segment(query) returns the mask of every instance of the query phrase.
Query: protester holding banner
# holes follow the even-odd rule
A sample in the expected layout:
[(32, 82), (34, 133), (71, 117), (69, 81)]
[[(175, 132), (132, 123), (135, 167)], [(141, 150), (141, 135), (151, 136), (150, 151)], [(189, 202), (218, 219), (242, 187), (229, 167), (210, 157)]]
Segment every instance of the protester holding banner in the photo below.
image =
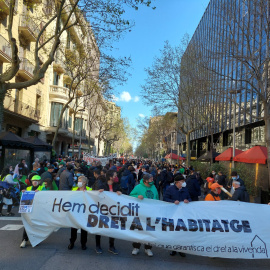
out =
[[(179, 175), (175, 177), (174, 181), (174, 185), (171, 185), (166, 191), (163, 199), (164, 201), (173, 203), (177, 205), (179, 205), (180, 202), (189, 203), (191, 200), (191, 198), (187, 188), (186, 187), (186, 183), (184, 177), (181, 175)], [(185, 257), (186, 257), (186, 254), (181, 252), (179, 252), (180, 256)], [(173, 251), (169, 254), (172, 256), (176, 255), (176, 251)]]
[[(101, 185), (101, 189), (98, 191), (102, 192), (105, 191), (115, 192), (119, 195), (123, 194), (121, 193), (119, 183), (115, 182), (117, 175), (116, 171), (112, 170), (108, 170), (106, 174), (106, 182)], [(97, 254), (101, 254), (103, 252), (101, 246), (101, 238), (100, 234), (95, 236), (96, 240), (96, 252)], [(109, 238), (109, 247), (108, 251), (116, 255), (118, 254), (118, 252), (115, 247), (114, 244), (115, 239), (110, 237)]]
[(219, 201), (221, 200), (219, 194), (220, 196), (221, 191), (221, 187), (223, 187), (217, 183), (213, 183), (210, 188), (211, 190), (209, 194), (207, 194), (206, 198), (205, 196), (205, 201)]
[[(38, 175), (34, 175), (31, 180), (32, 184), (33, 185), (29, 187), (28, 186), (26, 190), (29, 191), (35, 191), (35, 192), (47, 190), (46, 189), (42, 184), (41, 186), (41, 177)], [(20, 245), (21, 248), (25, 248), (26, 245), (28, 241), (29, 241), (28, 236), (25, 230), (26, 229), (24, 229), (22, 241)], [(22, 192), (25, 192), (25, 190), (22, 190)]]
[[(145, 198), (159, 200), (159, 198), (157, 190), (154, 184), (153, 177), (151, 174), (145, 173), (143, 176), (143, 178), (137, 186), (131, 191), (130, 196), (138, 198), (142, 200)], [(133, 248), (132, 255), (138, 255), (141, 244), (139, 243), (133, 242)], [(152, 246), (150, 245), (145, 245), (145, 252), (149, 257), (153, 256), (153, 254), (151, 250)]]
[[(72, 191), (88, 191), (93, 190), (87, 186), (86, 187), (88, 180), (85, 176), (81, 176), (78, 178), (78, 182), (77, 186), (72, 188)], [(70, 250), (74, 248), (74, 244), (77, 238), (77, 228), (71, 228), (71, 233), (70, 244), (68, 245), (68, 249)], [(87, 249), (86, 245), (87, 241), (87, 231), (81, 229), (81, 246), (82, 250), (86, 250)]]

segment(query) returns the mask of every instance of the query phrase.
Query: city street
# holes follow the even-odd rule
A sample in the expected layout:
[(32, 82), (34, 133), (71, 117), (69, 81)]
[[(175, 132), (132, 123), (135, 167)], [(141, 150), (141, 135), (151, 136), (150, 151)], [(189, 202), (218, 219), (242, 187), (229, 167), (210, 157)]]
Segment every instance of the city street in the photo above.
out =
[[(39, 269), (43, 270), (70, 269), (85, 269), (89, 268), (100, 269), (173, 269), (253, 269), (269, 269), (270, 265), (269, 260), (238, 260), (201, 257), (197, 256), (189, 255), (185, 258), (180, 257), (178, 254), (174, 257), (169, 256), (169, 252), (158, 248), (153, 248), (154, 258), (147, 257), (142, 248), (140, 253), (136, 256), (131, 256), (132, 247), (130, 242), (116, 240), (116, 247), (119, 251), (119, 255), (114, 255), (108, 252), (108, 239), (102, 236), (102, 242), (103, 254), (99, 255), (95, 253), (94, 237), (91, 235), (88, 236), (87, 250), (82, 251), (78, 239), (73, 250), (68, 250), (67, 247), (69, 243), (70, 229), (60, 229), (39, 245), (34, 248), (28, 245), (25, 249), (19, 248), (21, 241), (23, 229), (19, 214), (14, 217), (1, 217), (0, 220), (0, 270), (19, 270), (28, 269), (35, 270)], [(12, 210), (16, 212), (17, 208)]]

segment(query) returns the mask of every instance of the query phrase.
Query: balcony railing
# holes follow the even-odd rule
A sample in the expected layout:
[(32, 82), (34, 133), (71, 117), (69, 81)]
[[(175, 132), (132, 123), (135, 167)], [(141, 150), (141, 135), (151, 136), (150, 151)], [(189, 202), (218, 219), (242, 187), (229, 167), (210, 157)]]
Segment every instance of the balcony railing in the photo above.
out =
[(29, 60), (25, 58), (21, 58), (20, 61), (19, 74), (23, 77), (27, 79), (29, 79), (33, 77), (34, 66)]
[(2, 61), (3, 62), (11, 62), (11, 56), (12, 58), (11, 51), (11, 47), (9, 42), (1, 35), (0, 36), (0, 58)]
[(69, 89), (64, 87), (62, 87), (55, 85), (51, 85), (50, 88), (50, 92), (52, 93), (56, 93), (61, 94), (67, 96), (68, 94)]
[(16, 113), (23, 116), (33, 120), (37, 122), (40, 118), (40, 110), (33, 107), (28, 104), (21, 101), (12, 97), (8, 97), (8, 95), (5, 99), (4, 104), (4, 108), (9, 111), (12, 112)]
[(35, 41), (39, 33), (39, 28), (38, 26), (31, 17), (27, 14), (23, 14), (21, 15), (20, 16), (20, 27), (19, 29), (22, 34), (28, 39), (31, 41)]

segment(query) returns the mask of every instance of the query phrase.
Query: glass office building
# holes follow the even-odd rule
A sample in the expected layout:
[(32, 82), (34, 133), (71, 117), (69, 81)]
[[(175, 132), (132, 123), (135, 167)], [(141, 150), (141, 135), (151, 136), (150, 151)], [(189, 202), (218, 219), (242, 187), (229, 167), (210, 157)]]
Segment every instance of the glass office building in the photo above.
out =
[[(265, 145), (264, 114), (264, 103), (269, 97), (269, 83), (270, 73), (269, 56), (270, 0), (211, 0), (198, 26), (187, 47), (181, 63), (181, 70), (185, 70), (181, 75), (180, 97), (185, 97), (185, 85), (189, 84), (190, 90), (194, 96), (194, 100), (197, 112), (193, 117), (195, 131), (191, 133), (191, 157), (198, 157), (210, 149), (209, 137), (212, 132), (214, 139), (214, 147), (217, 152), (221, 152), (231, 146), (233, 141), (233, 122), (236, 126), (236, 147), (244, 151), (255, 145)], [(178, 143), (183, 146), (182, 149), (185, 153), (185, 136), (178, 134)]]

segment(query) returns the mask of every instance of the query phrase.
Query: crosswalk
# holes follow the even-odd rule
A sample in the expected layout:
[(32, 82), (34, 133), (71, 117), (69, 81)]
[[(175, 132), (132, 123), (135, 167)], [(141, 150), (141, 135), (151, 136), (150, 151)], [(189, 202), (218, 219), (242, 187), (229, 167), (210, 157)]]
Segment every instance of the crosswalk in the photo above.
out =
[[(0, 227), (0, 231), (14, 231), (19, 230), (24, 227), (23, 226), (22, 224), (7, 224), (2, 227)], [(0, 217), (0, 222), (3, 221), (8, 221), (10, 222), (17, 221), (15, 222), (22, 221), (21, 217)]]

